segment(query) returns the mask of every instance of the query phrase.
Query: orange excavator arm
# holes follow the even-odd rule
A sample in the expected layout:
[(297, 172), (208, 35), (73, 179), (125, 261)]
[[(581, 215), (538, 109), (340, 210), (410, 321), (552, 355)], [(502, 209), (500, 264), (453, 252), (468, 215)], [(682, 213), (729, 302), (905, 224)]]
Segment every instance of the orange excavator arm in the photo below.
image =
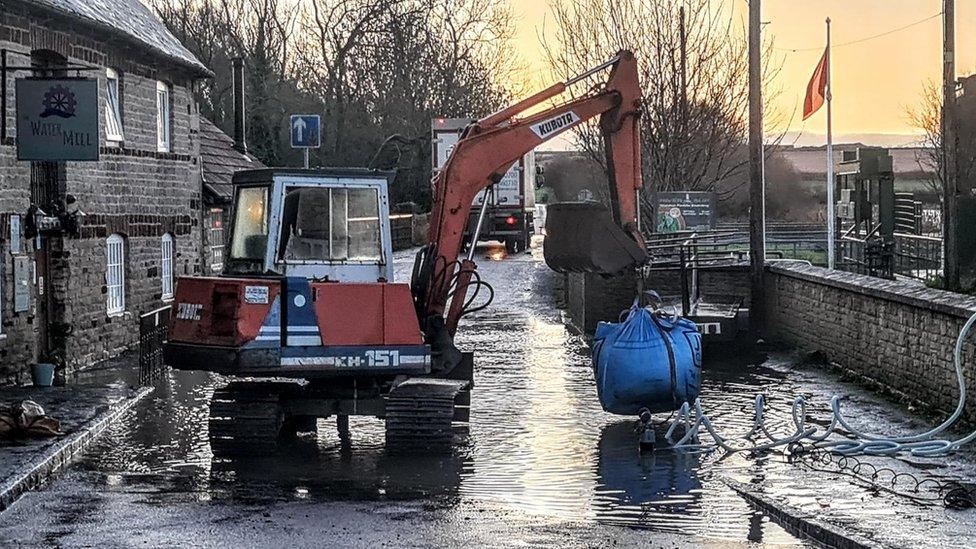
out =
[[(458, 260), (472, 203), (477, 194), (500, 180), (510, 167), (529, 151), (588, 120), (599, 115), (609, 169), (612, 220), (643, 250), (643, 243), (639, 229), (639, 192), (642, 187), (639, 128), (638, 121), (641, 103), (636, 60), (630, 51), (622, 51), (610, 61), (583, 74), (552, 86), (511, 106), (478, 121), (466, 128), (443, 168), (434, 179), (433, 202), (427, 248), (426, 276), (414, 280), (427, 286), (415, 294), (417, 310), (422, 319), (441, 317), (452, 335), (467, 300), (467, 293), (473, 277), (477, 277), (475, 264), (470, 258)], [(522, 118), (515, 118), (530, 108), (561, 94), (570, 86), (597, 72), (608, 68), (612, 69), (605, 85), (582, 97)]]

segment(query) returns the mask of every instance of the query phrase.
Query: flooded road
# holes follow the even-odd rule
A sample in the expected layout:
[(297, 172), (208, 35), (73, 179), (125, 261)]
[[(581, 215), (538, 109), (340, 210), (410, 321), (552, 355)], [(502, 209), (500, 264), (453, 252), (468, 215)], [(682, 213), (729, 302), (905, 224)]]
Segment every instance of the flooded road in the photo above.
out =
[[(440, 457), (396, 456), (385, 453), (383, 423), (372, 418), (350, 418), (351, 440), (340, 440), (333, 421), (319, 420), (319, 435), (288, 443), (277, 456), (232, 461), (213, 459), (207, 438), (207, 402), (223, 379), (209, 374), (168, 371), (153, 394), (90, 448), (77, 463), (45, 489), (29, 494), (0, 516), (0, 540), (12, 544), (78, 546), (405, 546), (416, 547), (475, 544), (486, 546), (721, 546), (734, 545), (807, 546), (729, 488), (726, 479), (758, 486), (796, 506), (831, 517), (884, 544), (912, 546), (922, 538), (939, 546), (971, 546), (966, 522), (975, 520), (973, 514), (960, 514), (955, 527), (944, 528), (945, 511), (906, 506), (895, 497), (857, 487), (844, 478), (808, 471), (776, 455), (720, 459), (715, 454), (638, 453), (632, 420), (603, 413), (597, 400), (586, 342), (566, 328), (554, 298), (556, 277), (542, 264), (540, 251), (511, 258), (491, 247), (480, 264), (481, 276), (496, 288), (495, 304), (463, 320), (457, 346), (475, 352), (475, 378), (470, 431), (454, 455)], [(720, 428), (743, 433), (750, 426), (753, 395), (764, 392), (771, 403), (770, 421), (784, 432), (789, 403), (797, 392), (825, 404), (827, 391), (843, 388), (839, 382), (824, 383), (819, 374), (790, 368), (792, 357), (783, 354), (756, 366), (706, 355), (702, 398)], [(407, 278), (413, 257), (401, 254), (397, 262), (397, 276)], [(891, 529), (892, 520), (920, 523), (916, 532)], [(965, 460), (942, 467), (947, 475), (972, 466)], [(863, 407), (885, 404), (862, 395)]]

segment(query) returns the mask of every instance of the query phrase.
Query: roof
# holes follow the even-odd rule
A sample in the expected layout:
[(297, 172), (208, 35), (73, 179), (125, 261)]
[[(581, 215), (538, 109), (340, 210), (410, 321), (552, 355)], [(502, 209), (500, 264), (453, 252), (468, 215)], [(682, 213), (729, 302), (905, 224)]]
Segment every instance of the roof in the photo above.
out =
[(243, 170), (250, 170), (266, 167), (262, 163), (250, 155), (243, 154), (234, 148), (234, 141), (209, 120), (200, 116), (200, 151), (203, 182), (205, 193), (218, 201), (230, 201), (233, 195), (232, 182), (234, 173)]
[(265, 184), (277, 177), (324, 179), (351, 179), (386, 180), (387, 184), (391, 184), (396, 176), (396, 170), (380, 170), (356, 167), (323, 167), (303, 168), (285, 167), (283, 168), (270, 168), (242, 171), (235, 174), (233, 178), (234, 184), (248, 185), (253, 184)]
[[(918, 177), (930, 175), (936, 171), (930, 166), (929, 157), (926, 153), (926, 149), (921, 147), (886, 148), (893, 160), (893, 170), (896, 177)], [(825, 147), (780, 147), (777, 152), (799, 173), (806, 176), (818, 176), (826, 174)], [(834, 146), (833, 154), (836, 168), (842, 160), (844, 150), (855, 150), (861, 144), (840, 144)]]
[(24, 2), (31, 7), (42, 7), (69, 17), (81, 20), (97, 28), (109, 30), (136, 42), (151, 52), (191, 69), (197, 74), (203, 76), (212, 76), (211, 71), (202, 63), (170, 32), (159, 18), (145, 5), (139, 0), (31, 0)]

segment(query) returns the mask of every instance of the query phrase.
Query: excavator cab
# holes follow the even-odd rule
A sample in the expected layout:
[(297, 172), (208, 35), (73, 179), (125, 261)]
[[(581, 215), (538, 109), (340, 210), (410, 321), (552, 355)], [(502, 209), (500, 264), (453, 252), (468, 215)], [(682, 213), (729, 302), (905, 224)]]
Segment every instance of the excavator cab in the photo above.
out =
[(603, 204), (591, 201), (555, 203), (548, 205), (546, 213), (546, 233), (544, 247), (544, 258), (549, 267), (558, 272), (584, 272), (611, 276), (640, 265), (647, 261), (647, 251), (614, 221), (609, 211)]
[(235, 178), (236, 204), (225, 274), (237, 276), (274, 274), (335, 282), (372, 282), (393, 280), (392, 255), (387, 196), (388, 173), (351, 169), (330, 169), (317, 171), (259, 170), (239, 172)]

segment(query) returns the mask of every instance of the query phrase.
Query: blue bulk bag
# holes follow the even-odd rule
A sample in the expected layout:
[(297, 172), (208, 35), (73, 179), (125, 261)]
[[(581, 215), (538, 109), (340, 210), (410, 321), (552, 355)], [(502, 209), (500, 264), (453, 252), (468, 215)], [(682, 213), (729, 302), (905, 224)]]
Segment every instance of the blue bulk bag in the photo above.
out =
[(593, 361), (600, 403), (606, 412), (623, 415), (635, 415), (643, 408), (655, 413), (677, 410), (684, 402), (693, 403), (699, 394), (701, 374), (701, 336), (695, 324), (689, 320), (676, 315), (670, 317), (642, 307), (635, 301), (623, 322), (615, 323), (600, 322), (597, 326), (593, 350)]

